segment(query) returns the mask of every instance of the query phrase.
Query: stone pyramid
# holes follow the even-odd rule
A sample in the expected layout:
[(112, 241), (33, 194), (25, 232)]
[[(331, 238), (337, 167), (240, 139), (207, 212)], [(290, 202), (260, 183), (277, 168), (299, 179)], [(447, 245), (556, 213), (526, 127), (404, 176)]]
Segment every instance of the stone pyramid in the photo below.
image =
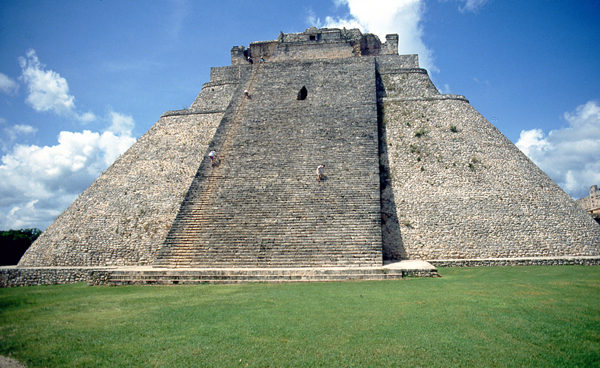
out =
[[(461, 96), (440, 94), (414, 55), (397, 55), (398, 35), (388, 35), (383, 43), (376, 36), (353, 30), (311, 28), (296, 34), (280, 34), (277, 40), (251, 43), (248, 49), (236, 46), (231, 50), (232, 66), (211, 68), (210, 79), (189, 109), (165, 112), (158, 122), (105, 172), (37, 239), (20, 261), (19, 267), (74, 266), (240, 267), (378, 266), (385, 260), (412, 259), (437, 260), (600, 255), (600, 227), (577, 204)], [(316, 180), (316, 166), (325, 165), (325, 180)], [(218, 152), (214, 164), (208, 157), (209, 151)]]

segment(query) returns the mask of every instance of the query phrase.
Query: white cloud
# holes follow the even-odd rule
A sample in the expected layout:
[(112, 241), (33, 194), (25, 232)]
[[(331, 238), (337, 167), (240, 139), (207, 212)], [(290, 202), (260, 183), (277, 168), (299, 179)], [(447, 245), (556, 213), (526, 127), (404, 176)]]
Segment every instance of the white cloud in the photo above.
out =
[(134, 127), (134, 121), (132, 117), (111, 111), (109, 114), (110, 115), (111, 125), (107, 130), (113, 133), (121, 135), (131, 135), (132, 130)]
[(312, 13), (307, 20), (313, 25), (319, 27), (323, 26), (331, 28), (359, 28), (362, 32), (375, 33), (384, 43), (386, 34), (399, 34), (399, 54), (418, 54), (420, 66), (434, 73), (439, 69), (434, 65), (432, 51), (426, 47), (422, 39), (423, 31), (420, 24), (424, 11), (424, 0), (335, 0), (336, 5), (349, 7), (350, 16), (343, 18), (326, 17), (323, 24)]
[(19, 88), (19, 84), (15, 81), (9, 77), (2, 73), (0, 73), (0, 91), (10, 96), (12, 96), (16, 94)]
[(542, 129), (535, 129), (521, 132), (520, 137), (516, 145), (520, 149), (570, 195), (575, 198), (587, 197), (590, 186), (600, 184), (600, 107), (596, 101), (590, 101), (583, 105), (577, 107), (573, 113), (564, 113), (564, 118), (569, 123), (568, 127), (550, 131), (546, 137)]
[(19, 62), (22, 69), (22, 74), (20, 78), (26, 85), (28, 89), (28, 95), (26, 102), (39, 112), (51, 111), (59, 115), (64, 115), (72, 117), (83, 122), (89, 122), (95, 120), (95, 115), (91, 112), (80, 114), (75, 111), (75, 99), (73, 95), (69, 94), (69, 87), (67, 81), (56, 72), (51, 70), (44, 70), (45, 65), (41, 64), (34, 50), (31, 49), (26, 53), (26, 57), (20, 57)]
[(38, 129), (28, 125), (17, 125), (7, 128), (3, 129), (11, 141), (16, 139), (19, 135), (23, 135), (34, 134), (37, 130)]
[[(1, 157), (0, 175), (3, 179), (0, 183), (0, 229), (31, 227), (45, 228), (84, 190), (112, 163), (136, 141), (130, 134), (134, 123), (132, 117), (110, 112), (111, 128), (103, 133), (92, 132), (87, 130), (80, 132), (60, 132), (57, 144), (53, 146), (15, 145), (11, 152)], [(22, 125), (21, 131), (28, 132), (28, 128)]]

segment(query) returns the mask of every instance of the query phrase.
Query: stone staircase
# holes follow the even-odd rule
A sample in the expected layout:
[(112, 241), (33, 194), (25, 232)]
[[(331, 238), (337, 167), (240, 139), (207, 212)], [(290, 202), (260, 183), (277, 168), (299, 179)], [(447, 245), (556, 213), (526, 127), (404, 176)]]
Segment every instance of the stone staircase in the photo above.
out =
[(435, 266), (423, 261), (404, 261), (393, 264), (376, 267), (327, 267), (305, 268), (187, 268), (169, 269), (142, 267), (138, 267), (89, 270), (87, 280), (90, 285), (138, 285), (155, 284), (162, 285), (211, 283), (226, 284), (253, 282), (279, 283), (284, 282), (323, 282), (357, 280), (391, 280), (412, 277), (440, 277)]
[[(257, 64), (243, 76), (209, 149), (217, 151), (218, 158), (213, 168), (206, 157), (200, 167), (155, 263), (155, 267), (253, 267), (378, 266), (382, 265), (375, 63), (372, 57), (292, 63), (285, 62)], [(315, 171), (319, 164), (325, 164), (325, 180), (317, 182)], [(298, 92), (304, 85), (308, 92), (307, 100), (297, 101)], [(243, 90), (249, 90), (250, 98), (244, 98)]]

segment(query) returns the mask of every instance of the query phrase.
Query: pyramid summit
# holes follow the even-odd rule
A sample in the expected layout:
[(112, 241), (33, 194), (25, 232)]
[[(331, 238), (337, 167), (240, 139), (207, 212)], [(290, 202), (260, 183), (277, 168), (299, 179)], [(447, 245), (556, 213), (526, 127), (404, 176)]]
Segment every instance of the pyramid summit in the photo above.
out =
[[(169, 111), (83, 193), (31, 246), (16, 268), (145, 266), (159, 269), (228, 268), (379, 267), (387, 260), (418, 260), (439, 261), (600, 256), (600, 227), (561, 189), (473, 107), (464, 96), (440, 94), (424, 69), (419, 68), (417, 55), (398, 55), (398, 35), (387, 35), (384, 43), (373, 34), (363, 34), (358, 30), (310, 28), (301, 33), (281, 34), (276, 40), (251, 43), (248, 48), (236, 46), (231, 49), (231, 65), (211, 68), (210, 78), (188, 110)], [(323, 164), (325, 177), (317, 181), (316, 168)]]

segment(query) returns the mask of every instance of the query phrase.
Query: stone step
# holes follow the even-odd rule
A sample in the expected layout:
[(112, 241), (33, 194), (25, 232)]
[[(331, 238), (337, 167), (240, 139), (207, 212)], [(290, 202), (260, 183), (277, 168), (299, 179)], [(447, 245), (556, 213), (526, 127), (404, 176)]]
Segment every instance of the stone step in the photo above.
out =
[(213, 268), (175, 269), (150, 269), (141, 267), (135, 268), (107, 270), (94, 270), (89, 273), (90, 277), (89, 283), (95, 285), (165, 284), (163, 285), (182, 284), (224, 283), (269, 282), (298, 282), (321, 281), (372, 280), (381, 280), (400, 279), (408, 277), (438, 277), (437, 269), (429, 264), (422, 261), (423, 265), (402, 267), (351, 267), (283, 268), (253, 268), (217, 269)]
[[(380, 265), (382, 261), (377, 116), (375, 87), (372, 75), (375, 71), (374, 60), (359, 61), (317, 61), (301, 65), (280, 63), (262, 64), (243, 76), (210, 146), (217, 152), (218, 160), (214, 167), (204, 161), (197, 173), (155, 264), (159, 266), (192, 266), (216, 264), (220, 267), (232, 266), (347, 265)], [(318, 164), (326, 164), (326, 180), (317, 182), (315, 170)], [(297, 91), (305, 85), (310, 96), (302, 102), (296, 99)], [(250, 99), (243, 98), (245, 88), (250, 92)]]

